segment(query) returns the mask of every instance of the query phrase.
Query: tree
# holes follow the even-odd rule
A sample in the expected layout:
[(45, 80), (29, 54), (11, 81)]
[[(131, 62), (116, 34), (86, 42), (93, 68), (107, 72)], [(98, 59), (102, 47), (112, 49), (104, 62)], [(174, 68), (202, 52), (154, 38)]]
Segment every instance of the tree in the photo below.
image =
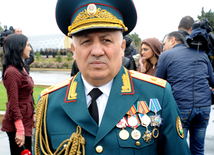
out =
[(204, 12), (204, 7), (202, 7), (201, 16), (198, 16), (196, 17), (200, 20), (204, 18), (205, 16), (209, 22), (211, 27), (212, 27), (212, 31), (214, 34), (214, 12), (212, 12), (210, 8), (209, 12)]
[(0, 23), (0, 31), (4, 30), (3, 29), (1, 26), (1, 21)]
[(133, 44), (136, 48), (138, 52), (139, 52), (141, 40), (141, 38), (139, 38), (139, 36), (136, 32), (132, 34), (127, 35), (133, 39)]

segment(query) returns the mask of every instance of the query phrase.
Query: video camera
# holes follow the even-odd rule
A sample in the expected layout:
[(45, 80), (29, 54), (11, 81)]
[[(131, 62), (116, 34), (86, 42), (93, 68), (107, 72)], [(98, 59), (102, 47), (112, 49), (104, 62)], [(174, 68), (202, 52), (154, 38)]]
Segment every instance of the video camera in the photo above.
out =
[(208, 18), (204, 18), (198, 23), (193, 24), (191, 34), (187, 37), (186, 41), (190, 48), (194, 48), (197, 49), (199, 45), (199, 49), (205, 51), (210, 57), (213, 53), (214, 55), (214, 34), (212, 33), (212, 29), (208, 20), (206, 19)]
[(13, 34), (14, 33), (14, 29), (11, 25), (8, 30), (6, 25), (5, 27), (4, 25), (4, 30), (0, 32), (0, 47), (4, 46), (3, 45), (4, 38), (10, 34)]

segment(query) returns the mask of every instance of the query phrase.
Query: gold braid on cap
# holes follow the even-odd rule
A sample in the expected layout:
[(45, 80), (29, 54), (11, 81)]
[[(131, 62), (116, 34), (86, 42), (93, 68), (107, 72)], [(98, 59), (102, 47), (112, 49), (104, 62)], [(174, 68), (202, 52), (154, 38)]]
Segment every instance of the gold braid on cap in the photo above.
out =
[(73, 22), (68, 28), (69, 34), (68, 32), (68, 36), (73, 33), (83, 29), (94, 27), (109, 27), (122, 28), (125, 30), (123, 31), (128, 31), (128, 29), (124, 24), (122, 20), (120, 20), (116, 17), (106, 10), (101, 10), (101, 8), (99, 8), (93, 13), (90, 12), (85, 9), (84, 10), (84, 11), (79, 13)]

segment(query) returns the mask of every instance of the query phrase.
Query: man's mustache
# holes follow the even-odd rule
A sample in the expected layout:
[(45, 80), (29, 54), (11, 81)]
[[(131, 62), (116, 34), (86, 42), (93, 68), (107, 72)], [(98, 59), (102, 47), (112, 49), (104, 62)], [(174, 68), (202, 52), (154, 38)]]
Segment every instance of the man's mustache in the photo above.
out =
[(88, 63), (90, 63), (94, 61), (101, 61), (107, 64), (108, 62), (109, 61), (102, 57), (94, 57), (90, 59), (89, 58)]

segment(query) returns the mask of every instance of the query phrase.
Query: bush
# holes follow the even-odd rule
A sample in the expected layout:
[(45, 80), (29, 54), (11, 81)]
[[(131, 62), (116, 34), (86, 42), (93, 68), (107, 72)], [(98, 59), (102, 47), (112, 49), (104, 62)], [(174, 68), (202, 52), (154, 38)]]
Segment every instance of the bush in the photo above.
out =
[(38, 52), (37, 51), (35, 55), (36, 59), (36, 60), (40, 60), (41, 56), (42, 55)]
[(61, 63), (62, 61), (62, 55), (61, 57), (60, 52), (57, 52), (57, 54), (56, 61)]
[(30, 67), (35, 68), (48, 68), (63, 69), (71, 69), (72, 67), (72, 63), (73, 65), (72, 61), (58, 62), (51, 61), (53, 62), (51, 62), (45, 61), (41, 62), (33, 62), (30, 66)]
[(68, 51), (67, 54), (67, 59), (68, 61), (72, 60), (72, 53)]

